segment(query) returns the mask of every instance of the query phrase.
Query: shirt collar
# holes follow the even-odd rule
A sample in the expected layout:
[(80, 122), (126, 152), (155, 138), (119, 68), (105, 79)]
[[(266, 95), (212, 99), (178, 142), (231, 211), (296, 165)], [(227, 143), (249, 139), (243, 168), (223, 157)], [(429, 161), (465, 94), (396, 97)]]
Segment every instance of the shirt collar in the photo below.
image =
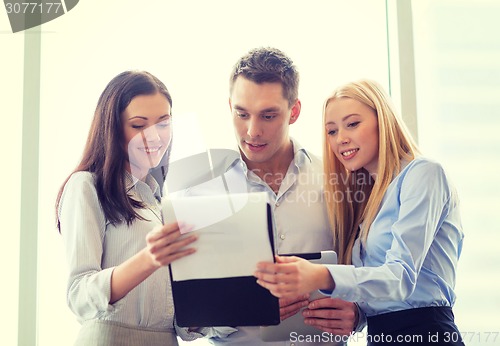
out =
[(294, 161), (295, 165), (299, 168), (306, 164), (313, 162), (309, 154), (305, 148), (296, 140), (293, 138), (291, 138), (294, 150)]
[[(290, 138), (293, 146), (294, 153), (294, 157), (293, 162), (297, 168), (301, 168), (304, 164), (311, 163), (312, 159), (306, 149), (296, 140), (294, 138)], [(235, 157), (234, 160), (229, 161), (226, 167), (226, 171), (233, 167), (236, 164), (240, 164), (246, 175), (248, 172), (248, 168), (246, 164), (241, 155), (241, 152), (239, 152), (239, 156)]]
[(146, 184), (151, 190), (156, 199), (161, 200), (161, 192), (160, 187), (158, 183), (151, 174), (148, 173), (144, 182), (140, 180), (133, 176), (130, 172), (126, 171), (125, 172), (125, 184), (127, 191), (129, 191), (139, 184)]

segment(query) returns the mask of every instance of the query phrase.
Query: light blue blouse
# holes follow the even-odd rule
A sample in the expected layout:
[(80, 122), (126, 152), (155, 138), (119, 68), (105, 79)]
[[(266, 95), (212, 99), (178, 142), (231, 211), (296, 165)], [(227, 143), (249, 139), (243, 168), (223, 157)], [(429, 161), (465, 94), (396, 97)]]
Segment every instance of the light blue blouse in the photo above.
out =
[(355, 243), (352, 258), (353, 266), (327, 266), (336, 284), (331, 296), (358, 303), (367, 316), (413, 308), (436, 306), (453, 306), (456, 298), (454, 291), (457, 262), (461, 254), (463, 236), (457, 195), (442, 167), (437, 163), (424, 158), (417, 158), (406, 165), (389, 186), (382, 201), (380, 211), (372, 223), (366, 243), (358, 239)]

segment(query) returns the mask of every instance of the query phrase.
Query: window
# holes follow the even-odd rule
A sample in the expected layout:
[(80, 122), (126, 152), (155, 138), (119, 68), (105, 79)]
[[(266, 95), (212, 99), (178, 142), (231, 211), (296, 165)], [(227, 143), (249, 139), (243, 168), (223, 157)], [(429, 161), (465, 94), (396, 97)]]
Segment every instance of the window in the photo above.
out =
[[(182, 156), (211, 147), (226, 147), (235, 145), (228, 107), (228, 75), (237, 58), (253, 47), (274, 46), (283, 50), (294, 60), (301, 74), (300, 96), (302, 103), (301, 118), (291, 129), (292, 136), (316, 153), (321, 154), (321, 110), (324, 99), (338, 84), (365, 76), (377, 80), (389, 88), (389, 72), (387, 41), (386, 2), (382, 0), (320, 0), (310, 3), (298, 0), (254, 1), (250, 5), (227, 0), (214, 2), (200, 1), (156, 1), (127, 3), (116, 0), (96, 4), (82, 1), (66, 15), (41, 26), (40, 90), (39, 145), (38, 226), (37, 344), (42, 345), (65, 344), (73, 342), (79, 326), (66, 305), (66, 268), (61, 240), (55, 228), (53, 206), (60, 185), (76, 165), (81, 155), (97, 100), (106, 83), (118, 73), (128, 69), (142, 69), (150, 71), (164, 81), (172, 93), (176, 142), (174, 155)], [(33, 33), (4, 34), (0, 38), (2, 44), (12, 55), (5, 58), (10, 66), (0, 66), (9, 83), (2, 83), (2, 95), (9, 95), (7, 106), (11, 114), (22, 114), (22, 88), (29, 84), (29, 76), (23, 82), (23, 35), (37, 35)], [(19, 229), (19, 206), (21, 140), (30, 141), (22, 136), (22, 117), (13, 117), (10, 133), (17, 134), (13, 140), (2, 137), (3, 148), (14, 147), (6, 156), (14, 168), (6, 174), (8, 196), (14, 197), (4, 209), (15, 221), (8, 228)], [(13, 265), (8, 270), (14, 284), (7, 288), (13, 311), (17, 311), (18, 234), (6, 232), (12, 246), (3, 260)], [(10, 317), (4, 337), (14, 345), (18, 330), (25, 328)], [(8, 23), (1, 19), (0, 30), (9, 31)], [(31, 327), (22, 332), (35, 334)]]
[(456, 186), (460, 195), (463, 226), (465, 234), (464, 247), (458, 268), (456, 289), (457, 299), (454, 311), (459, 329), (464, 333), (464, 342), (468, 345), (481, 345), (488, 342), (500, 342), (497, 312), (500, 307), (498, 291), (498, 263), (500, 259), (497, 249), (500, 231), (496, 217), (500, 187), (496, 174), (500, 166), (500, 141), (497, 133), (500, 128), (500, 38), (500, 23), (498, 19), (500, 4), (496, 1), (457, 1), (453, 0), (423, 1), (413, 1), (419, 132), (419, 141), (424, 153), (442, 162)]

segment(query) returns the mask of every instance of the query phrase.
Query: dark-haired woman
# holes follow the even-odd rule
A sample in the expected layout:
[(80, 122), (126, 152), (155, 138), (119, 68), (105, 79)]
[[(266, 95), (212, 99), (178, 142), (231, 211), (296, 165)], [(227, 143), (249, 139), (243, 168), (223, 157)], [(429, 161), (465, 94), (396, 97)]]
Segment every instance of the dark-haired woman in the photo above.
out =
[(167, 170), (172, 136), (171, 117), (172, 99), (165, 85), (154, 76), (146, 72), (129, 71), (120, 74), (109, 82), (99, 99), (81, 162), (61, 187), (56, 206), (58, 227), (63, 237), (69, 268), (67, 303), (82, 325), (76, 341), (76, 345), (177, 345), (173, 306), (169, 284), (168, 264), (195, 251), (187, 246), (195, 240), (195, 236), (183, 236), (179, 230), (189, 231), (189, 227), (163, 219), (161, 206), (162, 186)]

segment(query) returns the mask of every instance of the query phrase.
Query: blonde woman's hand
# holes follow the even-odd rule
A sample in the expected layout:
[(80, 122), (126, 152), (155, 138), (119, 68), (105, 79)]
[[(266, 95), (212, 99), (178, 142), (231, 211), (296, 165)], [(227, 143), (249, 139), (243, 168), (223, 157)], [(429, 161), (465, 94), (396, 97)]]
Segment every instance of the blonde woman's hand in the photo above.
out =
[(257, 270), (253, 275), (258, 278), (257, 283), (268, 290), (274, 295), (279, 298), (294, 298), (319, 289), (333, 289), (333, 280), (327, 268), (322, 265), (314, 264), (301, 258), (294, 256), (276, 256), (276, 263), (268, 262), (260, 262), (257, 266)]
[(191, 254), (197, 251), (193, 248), (185, 248), (197, 239), (197, 236), (192, 234), (188, 235), (183, 234), (192, 230), (192, 227), (181, 223), (172, 223), (161, 226), (158, 226), (148, 233), (146, 237), (147, 246), (146, 249), (148, 255), (154, 266), (158, 267), (167, 265), (172, 262), (180, 258)]

